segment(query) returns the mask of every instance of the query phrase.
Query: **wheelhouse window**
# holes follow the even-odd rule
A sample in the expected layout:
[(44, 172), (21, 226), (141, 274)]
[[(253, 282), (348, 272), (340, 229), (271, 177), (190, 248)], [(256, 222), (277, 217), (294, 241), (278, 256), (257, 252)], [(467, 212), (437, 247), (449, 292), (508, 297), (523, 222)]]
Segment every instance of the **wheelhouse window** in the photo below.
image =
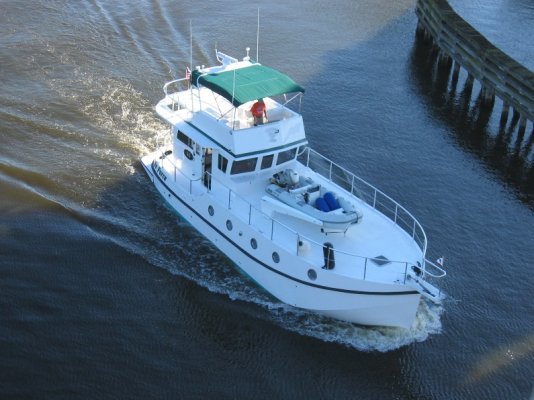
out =
[(272, 154), (263, 157), (261, 163), (261, 169), (266, 169), (271, 167), (273, 162), (274, 155)]
[(240, 160), (232, 162), (231, 174), (239, 174), (249, 172), (251, 172), (255, 170), (257, 162), (257, 158), (252, 158), (248, 159)]
[(279, 153), (277, 159), (277, 165), (279, 165), (295, 158), (296, 154), (296, 148), (293, 148)]
[(194, 143), (192, 139), (182, 132), (180, 131), (178, 131), (177, 136), (177, 138), (187, 146), (192, 149), (193, 149), (193, 145)]
[(223, 156), (220, 154), (218, 154), (218, 169), (222, 171), (224, 173), (226, 173), (228, 163), (228, 159)]

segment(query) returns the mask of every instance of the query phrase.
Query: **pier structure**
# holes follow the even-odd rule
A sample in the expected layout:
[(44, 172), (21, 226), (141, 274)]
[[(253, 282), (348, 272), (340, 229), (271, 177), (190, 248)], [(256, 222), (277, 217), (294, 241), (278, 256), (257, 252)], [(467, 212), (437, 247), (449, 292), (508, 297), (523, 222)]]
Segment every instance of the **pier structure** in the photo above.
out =
[(451, 85), (457, 85), (461, 67), (467, 72), (465, 85), (470, 91), (475, 79), (481, 84), (480, 98), (481, 104), (491, 113), (494, 107), (496, 95), (502, 100), (502, 105), (500, 122), (502, 127), (506, 127), (511, 113), (510, 127), (518, 129), (518, 140), (522, 141), (528, 128), (528, 124), (532, 125), (531, 138), (534, 138), (534, 73), (496, 47), (480, 33), (457, 14), (449, 4), (447, 0), (418, 0), (416, 4), (416, 13), (418, 17), (417, 35), (433, 45), (432, 55), (436, 57), (440, 68), (452, 69)]

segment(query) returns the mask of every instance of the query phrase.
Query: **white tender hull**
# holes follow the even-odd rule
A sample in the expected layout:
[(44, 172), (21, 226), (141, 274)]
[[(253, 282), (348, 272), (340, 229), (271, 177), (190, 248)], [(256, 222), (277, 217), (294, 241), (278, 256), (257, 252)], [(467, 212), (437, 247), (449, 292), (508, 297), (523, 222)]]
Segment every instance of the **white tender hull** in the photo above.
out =
[(278, 202), (270, 202), (269, 207), (272, 211), (296, 217), (296, 218), (312, 220), (313, 222), (322, 227), (325, 231), (334, 232), (345, 232), (352, 225), (357, 223), (361, 217), (355, 210), (346, 211), (340, 208), (335, 211), (325, 212), (319, 210), (311, 204), (307, 203), (293, 195), (291, 195), (289, 191), (274, 184), (267, 186), (266, 191)]

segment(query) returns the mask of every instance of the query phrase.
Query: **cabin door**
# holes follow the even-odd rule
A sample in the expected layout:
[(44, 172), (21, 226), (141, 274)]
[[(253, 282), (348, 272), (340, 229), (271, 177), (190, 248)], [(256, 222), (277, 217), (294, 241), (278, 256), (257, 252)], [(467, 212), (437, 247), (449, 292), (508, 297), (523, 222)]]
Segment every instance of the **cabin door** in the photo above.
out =
[(211, 189), (212, 159), (212, 149), (207, 147), (204, 151), (202, 158), (203, 172), (203, 184), (209, 189)]
[(191, 160), (192, 164), (192, 176), (196, 178), (193, 179), (197, 179), (202, 176), (203, 166), (203, 148), (197, 143), (193, 142), (192, 145), (193, 153), (191, 153), (192, 157), (191, 159), (187, 154), (186, 157)]

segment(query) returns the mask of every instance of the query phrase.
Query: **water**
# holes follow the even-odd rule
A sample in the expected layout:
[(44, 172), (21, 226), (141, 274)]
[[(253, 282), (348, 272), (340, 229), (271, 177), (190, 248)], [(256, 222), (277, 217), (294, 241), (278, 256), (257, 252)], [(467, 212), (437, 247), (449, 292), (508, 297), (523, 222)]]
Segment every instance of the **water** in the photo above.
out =
[[(189, 60), (189, 21), (193, 20), (195, 64), (213, 64), (214, 47), (240, 57), (248, 45), (255, 54), (257, 5), (234, 1), (212, 4), (141, 0), (132, 4), (97, 1), (36, 1), (31, 4), (3, 0), (0, 15), (0, 145), (0, 398), (298, 398), (513, 399), (528, 398), (534, 384), (534, 307), (529, 295), (534, 282), (530, 271), (534, 242), (534, 177), (529, 125), (524, 140), (517, 143), (517, 131), (499, 128), (499, 103), (489, 118), (478, 108), (476, 84), (471, 98), (465, 99), (462, 73), (455, 91), (429, 66), (427, 50), (415, 41), (414, 1), (273, 2), (261, 6), (260, 61), (288, 73), (306, 88), (304, 117), (311, 146), (385, 190), (413, 212), (426, 229), (433, 259), (445, 254), (449, 275), (443, 286), (449, 297), (442, 308), (422, 303), (412, 330), (360, 327), (330, 320), (282, 305), (246, 280), (223, 255), (164, 205), (143, 172), (138, 159), (154, 148), (157, 135), (167, 130), (151, 109), (161, 96), (162, 83), (183, 75)], [(486, 1), (483, 14), (475, 13), (476, 3), (458, 0), (452, 3), (476, 27), (528, 66), (532, 59), (532, 43), (515, 39), (532, 36), (533, 5), (526, 1)]]

